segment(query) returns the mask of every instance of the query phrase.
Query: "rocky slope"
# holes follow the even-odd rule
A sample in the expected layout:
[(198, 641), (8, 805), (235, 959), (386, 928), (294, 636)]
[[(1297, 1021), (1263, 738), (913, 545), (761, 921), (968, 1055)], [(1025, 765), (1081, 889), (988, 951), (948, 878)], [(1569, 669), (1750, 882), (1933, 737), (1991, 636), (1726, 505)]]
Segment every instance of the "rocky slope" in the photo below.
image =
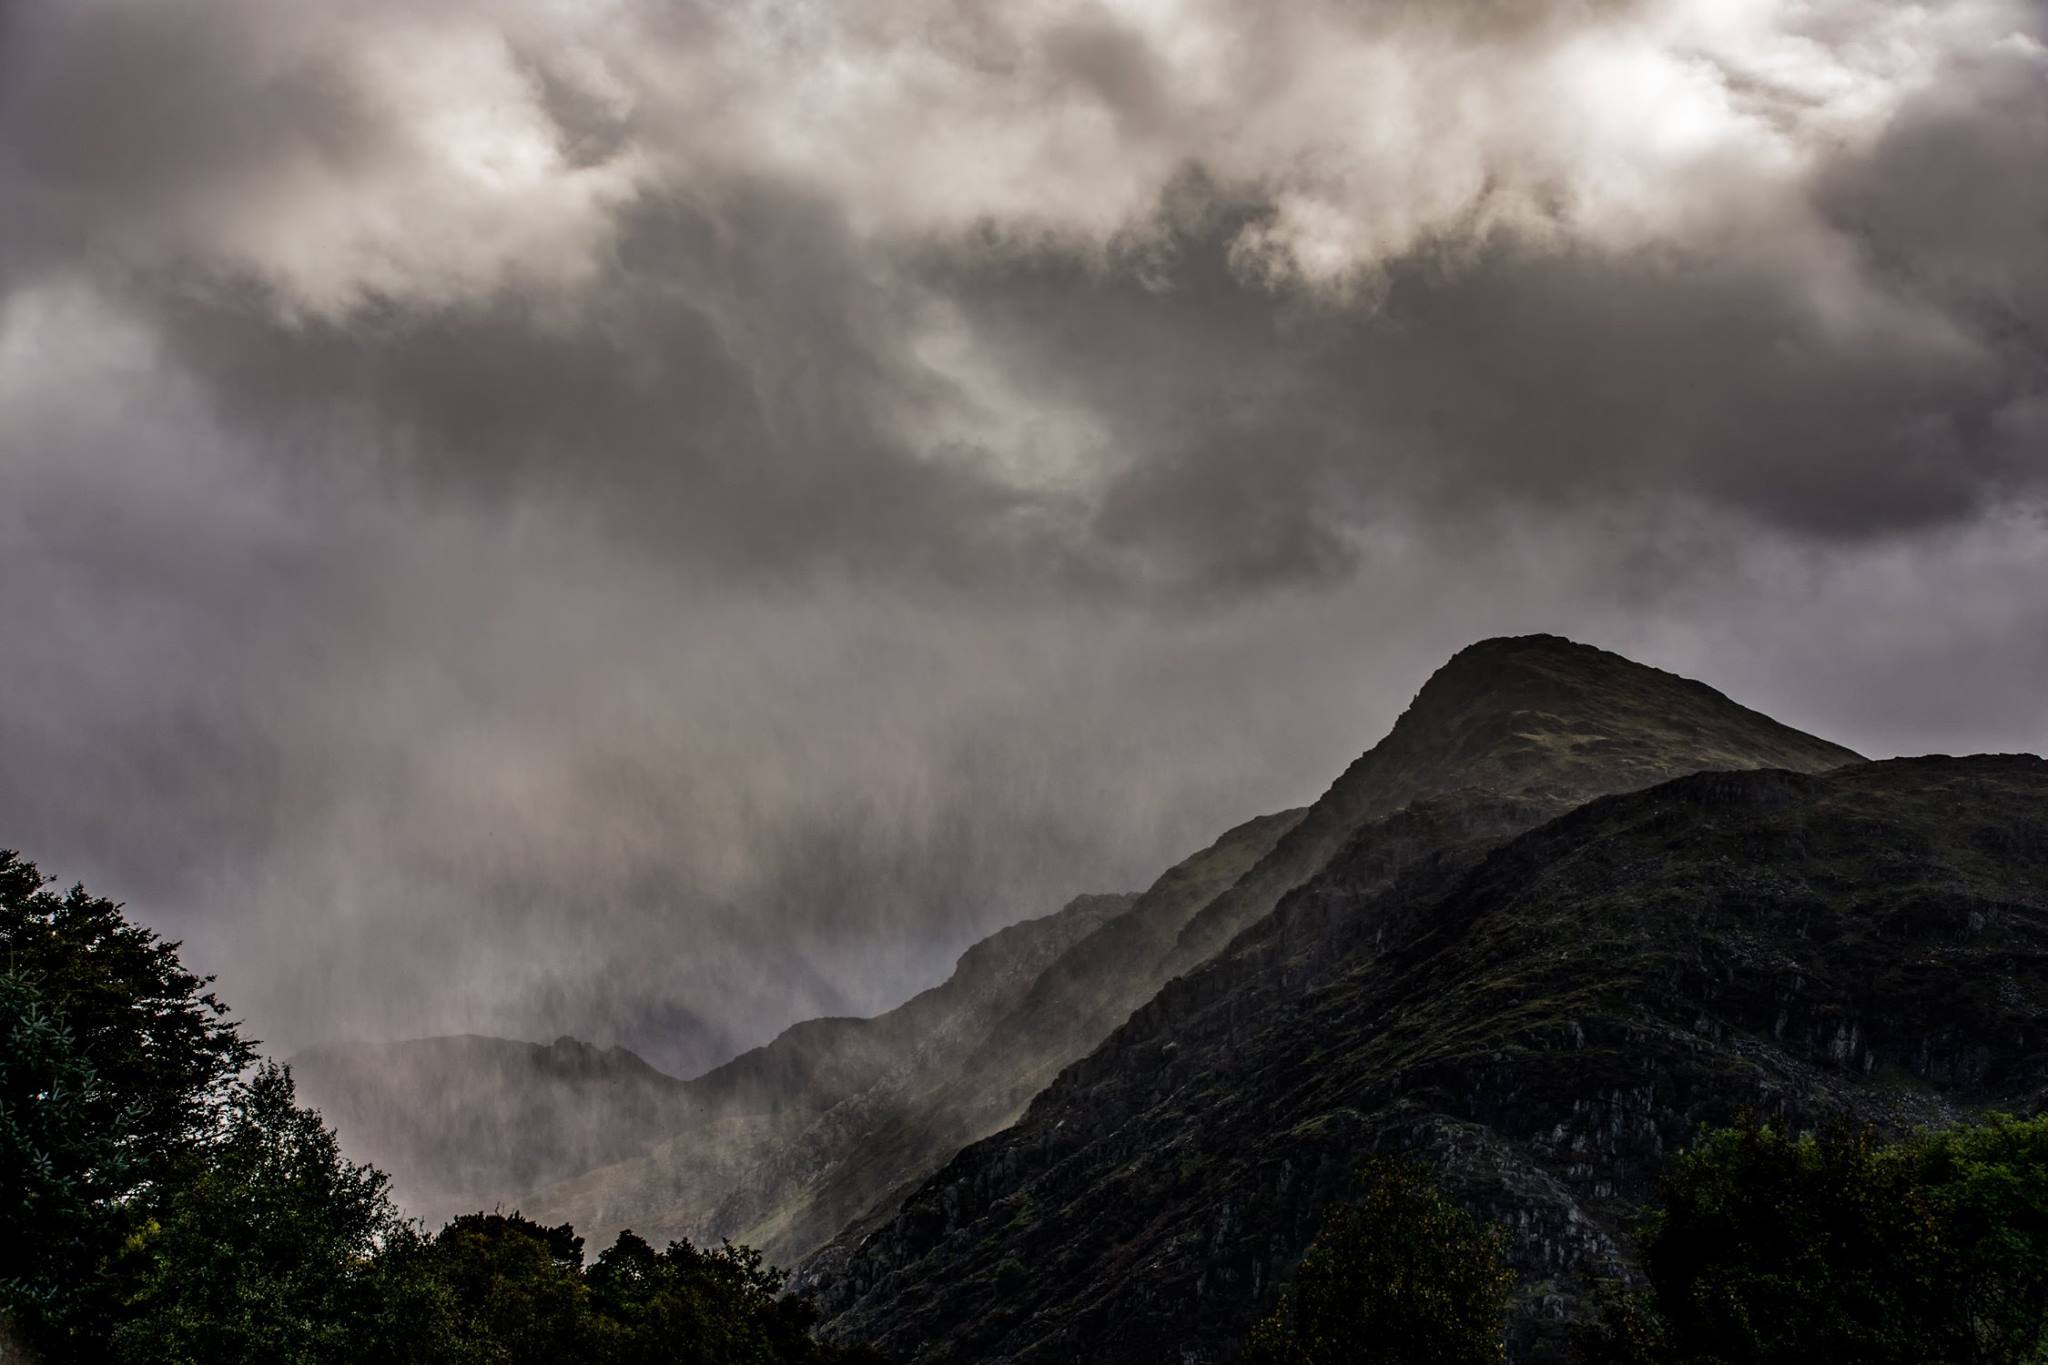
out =
[[(1813, 896), (1819, 855), (1795, 837), (1768, 852), (1786, 868), (1753, 872), (1738, 859), (1797, 798), (1821, 808), (1843, 851), (1878, 833), (1853, 774), (1884, 771), (1906, 786), (1934, 777), (1885, 764), (1814, 778), (1857, 757), (1742, 708), (1704, 686), (1551, 637), (1482, 642), (1439, 670), (1384, 742), (1359, 760), (1263, 861), (1174, 936), (1177, 961), (1225, 951), (1164, 990), (1038, 1098), (1018, 1125), (964, 1151), (896, 1211), (853, 1228), (807, 1265), (803, 1279), (837, 1312), (834, 1330), (877, 1337), (907, 1357), (946, 1360), (1218, 1360), (1273, 1292), (1362, 1151), (1392, 1146), (1422, 1151), (1472, 1204), (1510, 1219), (1531, 1285), (1516, 1331), (1535, 1359), (1555, 1342), (1547, 1327), (1592, 1276), (1626, 1263), (1621, 1231), (1663, 1146), (1740, 1102), (1806, 1110), (1883, 1088), (1893, 1120), (1977, 1099), (1940, 1093), (1941, 1046), (1904, 1086), (1859, 1055), (1822, 982), (1833, 969), (1796, 935), (1703, 920), (1757, 878)], [(1702, 1006), (1736, 952), (1767, 966), (1785, 1017), (1727, 1019)], [(1689, 837), (1701, 811), (1723, 805), (1745, 831), (1709, 856), (1613, 840)], [(2023, 843), (2031, 793), (1996, 778), (1983, 838)], [(1640, 795), (1586, 802), (1714, 768), (1797, 770), (1687, 778)], [(1937, 883), (1959, 868), (1930, 854), (1923, 871)], [(1600, 918), (1580, 923), (1595, 892), (1612, 899)]]

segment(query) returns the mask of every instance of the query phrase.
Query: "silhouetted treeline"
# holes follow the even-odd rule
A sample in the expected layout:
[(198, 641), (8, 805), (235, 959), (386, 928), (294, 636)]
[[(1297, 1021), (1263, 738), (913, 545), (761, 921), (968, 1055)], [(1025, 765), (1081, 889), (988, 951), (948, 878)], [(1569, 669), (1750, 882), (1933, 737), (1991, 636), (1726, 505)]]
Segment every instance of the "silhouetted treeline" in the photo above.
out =
[(0, 1299), (12, 1333), (48, 1362), (142, 1362), (165, 1365), (589, 1362), (622, 1365), (852, 1365), (879, 1357), (814, 1341), (811, 1305), (780, 1292), (782, 1276), (748, 1248), (653, 1247), (628, 1232), (586, 1267), (581, 1239), (566, 1225), (546, 1228), (517, 1215), (465, 1215), (431, 1235), (397, 1215), (381, 1171), (346, 1161), (320, 1115), (296, 1105), (288, 1071), (259, 1061), (205, 981), (183, 969), (175, 945), (126, 920), (117, 905), (79, 889), (53, 893), (33, 865), (0, 850)]
[(1497, 1365), (1506, 1358), (1502, 1328), (1515, 1280), (1503, 1262), (1506, 1228), (1483, 1223), (1447, 1200), (1424, 1171), (1395, 1163), (1375, 1161), (1365, 1165), (1360, 1198), (1331, 1210), (1283, 1294), (1278, 1310), (1254, 1329), (1237, 1365), (1324, 1365), (1333, 1361), (1427, 1362), (1431, 1365)]

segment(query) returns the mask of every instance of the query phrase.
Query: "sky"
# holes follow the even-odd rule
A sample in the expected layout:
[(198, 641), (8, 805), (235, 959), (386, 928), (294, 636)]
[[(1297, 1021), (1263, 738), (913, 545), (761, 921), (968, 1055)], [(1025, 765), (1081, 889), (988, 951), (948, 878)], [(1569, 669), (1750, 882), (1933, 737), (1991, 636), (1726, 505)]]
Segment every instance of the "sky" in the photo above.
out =
[(622, 1043), (690, 1074), (813, 1014), (873, 1012), (937, 980), (976, 937), (1086, 891), (1134, 889), (1241, 818), (1313, 799), (1455, 649), (1492, 634), (1561, 632), (1685, 674), (1867, 754), (2043, 749), (2048, 708), (2048, 9), (2012, 0), (1001, 0), (650, 0), (10, 0), (0, 22), (0, 840), (177, 938), (270, 1047), (463, 1031)]

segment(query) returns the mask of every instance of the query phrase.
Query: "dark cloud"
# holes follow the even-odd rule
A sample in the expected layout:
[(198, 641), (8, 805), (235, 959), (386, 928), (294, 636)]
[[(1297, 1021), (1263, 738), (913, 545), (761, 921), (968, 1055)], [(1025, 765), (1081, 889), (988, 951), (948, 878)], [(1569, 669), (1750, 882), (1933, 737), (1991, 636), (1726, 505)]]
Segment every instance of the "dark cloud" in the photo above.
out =
[(2041, 405), (2048, 386), (2048, 288), (2048, 188), (2033, 171), (2048, 140), (2048, 66), (2039, 41), (2048, 35), (2048, 23), (2037, 19), (2031, 38), (2019, 32), (1957, 59), (1941, 79), (1904, 106), (1869, 144), (1827, 165), (1816, 179), (1816, 201), (1829, 220), (1858, 245), (1865, 267), (1895, 295), (1946, 321), (1998, 374), (1992, 402), (1951, 416), (1960, 428), (2001, 453), (2006, 479), (2022, 488), (2048, 472)]
[(126, 897), (180, 934), (278, 1041), (461, 1028), (626, 1040), (681, 1068), (705, 1064), (803, 1014), (875, 1008), (931, 980), (972, 937), (1080, 891), (1130, 887), (1237, 818), (1313, 796), (1451, 650), (1489, 632), (1558, 629), (1688, 671), (1864, 750), (2040, 746), (2047, 425), (2048, 201), (2031, 171), (2048, 151), (2048, 33), (2026, 5), (1443, 5), (894, 6), (844, 10), (375, 4), (107, 3), (0, 12), (0, 532), (0, 625), (11, 645), (0, 731), (0, 838)]

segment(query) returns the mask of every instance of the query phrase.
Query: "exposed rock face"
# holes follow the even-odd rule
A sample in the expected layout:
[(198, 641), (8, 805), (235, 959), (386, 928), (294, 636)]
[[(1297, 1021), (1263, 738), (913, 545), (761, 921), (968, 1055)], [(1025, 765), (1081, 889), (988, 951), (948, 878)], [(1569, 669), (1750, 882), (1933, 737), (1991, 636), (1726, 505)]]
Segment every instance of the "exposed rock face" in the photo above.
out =
[(370, 1161), (394, 1176), (394, 1192), (409, 1211), (436, 1222), (460, 1212), (493, 1207), (519, 1191), (635, 1152), (694, 1113), (685, 1083), (658, 1071), (625, 1048), (600, 1049), (565, 1036), (550, 1046), (468, 1034), (385, 1044), (349, 1043), (317, 1045), (289, 1059), (301, 1100), (324, 1113), (353, 1159)]
[[(890, 1216), (855, 1226), (809, 1263), (803, 1278), (836, 1314), (833, 1330), (874, 1338), (908, 1358), (951, 1361), (1218, 1361), (1259, 1313), (1366, 1151), (1411, 1149), (1444, 1171), (1454, 1193), (1516, 1227), (1515, 1255), (1532, 1284), (1515, 1329), (1524, 1356), (1554, 1354), (1556, 1319), (1590, 1278), (1626, 1267), (1624, 1228), (1665, 1148), (1747, 1104), (1806, 1114), (1852, 1103), (1891, 1121), (1976, 1102), (1991, 1090), (1954, 1089), (1952, 1054), (1973, 1056), (2004, 1023), (1978, 1016), (1964, 1044), (1924, 1030), (1928, 1061), (1902, 1089), (1866, 1054), (1872, 1023), (1849, 1015), (1822, 922), (1859, 923), (1870, 866), (1821, 873), (1858, 849), (1886, 848), (1947, 797), (1928, 797), (1895, 829), (1870, 823), (1894, 790), (1947, 781), (1932, 769), (1860, 764), (1854, 754), (1751, 713), (1703, 686), (1565, 641), (1539, 637), (1475, 645), (1438, 672), (1384, 742), (1358, 761), (1261, 863), (1176, 935), (1176, 960), (1225, 950), (1162, 991), (1034, 1101), (1018, 1125), (962, 1152)], [(2033, 768), (1957, 778), (1983, 800), (1984, 839), (2025, 846), (2042, 812)], [(1760, 842), (1803, 810), (1835, 843)], [(1798, 916), (1739, 910), (1771, 886), (1798, 898)], [(1930, 844), (1922, 873), (1939, 885), (1962, 865)], [(1028, 1267), (1025, 1286), (994, 1290), (998, 1266)], [(1753, 1000), (1730, 984), (1744, 963), (1762, 974)], [(1892, 951), (1882, 934), (1854, 935), (1873, 954)]]

